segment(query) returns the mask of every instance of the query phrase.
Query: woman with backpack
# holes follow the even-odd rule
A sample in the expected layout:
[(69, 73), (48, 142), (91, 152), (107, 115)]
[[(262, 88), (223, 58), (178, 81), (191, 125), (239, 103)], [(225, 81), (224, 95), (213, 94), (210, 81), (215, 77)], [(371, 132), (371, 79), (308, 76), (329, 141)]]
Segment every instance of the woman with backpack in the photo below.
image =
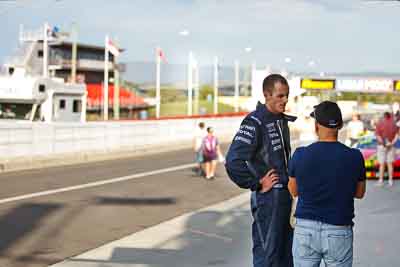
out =
[(214, 179), (218, 156), (221, 155), (221, 152), (219, 144), (218, 139), (214, 136), (212, 127), (208, 127), (207, 130), (207, 135), (208, 136), (204, 137), (202, 146), (204, 165), (206, 177), (206, 179)]

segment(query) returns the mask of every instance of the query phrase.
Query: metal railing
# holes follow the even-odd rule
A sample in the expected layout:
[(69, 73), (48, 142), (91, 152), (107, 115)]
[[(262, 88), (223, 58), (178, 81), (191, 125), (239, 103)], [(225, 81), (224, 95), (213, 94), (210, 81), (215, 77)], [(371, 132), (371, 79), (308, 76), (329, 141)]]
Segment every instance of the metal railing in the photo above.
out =
[[(77, 60), (77, 68), (92, 69), (103, 70), (104, 68), (104, 61), (85, 59), (81, 59)], [(56, 58), (50, 58), (49, 62), (49, 66), (56, 65), (54, 66), (59, 66), (63, 68), (70, 68), (72, 64), (72, 60), (70, 59)], [(109, 70), (113, 70), (113, 63), (109, 61), (109, 67), (108, 65)]]

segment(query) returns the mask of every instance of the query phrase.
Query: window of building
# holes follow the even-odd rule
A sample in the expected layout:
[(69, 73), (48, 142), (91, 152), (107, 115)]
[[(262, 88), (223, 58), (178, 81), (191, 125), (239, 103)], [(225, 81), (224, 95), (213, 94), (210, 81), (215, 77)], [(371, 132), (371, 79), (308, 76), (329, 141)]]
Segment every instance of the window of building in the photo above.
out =
[(104, 51), (103, 53), (96, 51), (94, 51), (80, 50), (78, 54), (78, 59), (87, 60), (93, 60), (100, 61), (104, 61)]
[[(17, 103), (13, 103), (9, 102), (11, 103), (0, 103), (0, 119), (9, 119), (26, 120), (30, 119), (33, 104)], [(41, 111), (36, 111), (39, 112)]]
[(37, 53), (38, 58), (43, 58), (44, 52), (43, 54), (43, 50), (38, 50), (38, 55)]
[(60, 111), (61, 109), (65, 109), (66, 105), (66, 100), (64, 99), (60, 99), (59, 103), (59, 107)]
[(74, 100), (73, 103), (73, 112), (76, 113), (80, 113), (82, 109), (82, 104), (81, 100)]
[(45, 92), (45, 85), (43, 84), (39, 84), (39, 89), (38, 87), (39, 91), (40, 92), (42, 93)]

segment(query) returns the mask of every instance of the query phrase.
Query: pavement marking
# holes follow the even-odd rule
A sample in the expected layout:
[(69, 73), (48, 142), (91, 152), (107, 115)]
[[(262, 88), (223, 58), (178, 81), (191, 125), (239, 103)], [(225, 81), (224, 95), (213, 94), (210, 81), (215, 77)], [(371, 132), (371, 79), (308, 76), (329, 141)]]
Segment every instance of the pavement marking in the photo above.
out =
[(190, 229), (189, 227), (188, 231), (192, 233), (196, 234), (213, 238), (216, 238), (222, 240), (226, 242), (233, 242), (233, 239), (228, 237), (226, 237), (222, 235), (206, 232), (193, 229)]
[(125, 181), (138, 178), (164, 173), (176, 171), (185, 169), (197, 166), (197, 163), (190, 163), (192, 164), (187, 164), (151, 171), (136, 174), (120, 177), (89, 183), (57, 189), (52, 190), (48, 190), (35, 193), (29, 194), (13, 197), (2, 199), (0, 199), (0, 204), (3, 204), (37, 197), (49, 195), (77, 190), (109, 184)]

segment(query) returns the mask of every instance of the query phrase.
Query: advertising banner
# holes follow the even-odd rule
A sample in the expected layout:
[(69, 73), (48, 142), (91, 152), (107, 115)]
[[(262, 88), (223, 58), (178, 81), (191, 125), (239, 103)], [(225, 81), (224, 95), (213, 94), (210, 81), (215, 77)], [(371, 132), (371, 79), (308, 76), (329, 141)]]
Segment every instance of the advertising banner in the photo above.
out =
[(336, 79), (336, 91), (351, 92), (376, 93), (384, 93), (393, 91), (393, 81), (390, 79), (369, 79), (349, 78), (344, 79)]
[(301, 78), (301, 83), (300, 87), (304, 89), (309, 89), (328, 90), (333, 90), (335, 87), (335, 80), (331, 79), (307, 79), (303, 78), (302, 80)]

